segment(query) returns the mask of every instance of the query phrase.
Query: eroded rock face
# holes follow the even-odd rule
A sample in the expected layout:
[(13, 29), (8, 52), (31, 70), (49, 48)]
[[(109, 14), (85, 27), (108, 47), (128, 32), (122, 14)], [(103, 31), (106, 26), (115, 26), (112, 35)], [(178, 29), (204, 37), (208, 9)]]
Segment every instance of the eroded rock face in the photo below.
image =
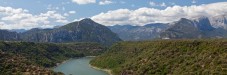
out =
[[(4, 40), (14, 40), (14, 39), (22, 41), (37, 42), (52, 42), (56, 43), (67, 42), (96, 42), (105, 45), (110, 45), (116, 42), (121, 41), (121, 39), (114, 33), (111, 30), (104, 26), (95, 22), (90, 19), (83, 19), (83, 20), (71, 23), (68, 24), (61, 27), (56, 28), (52, 29), (41, 29), (35, 28), (25, 32), (21, 33), (12, 32), (15, 34), (10, 33), (11, 35), (2, 34), (5, 37), (0, 38), (0, 39)], [(9, 38), (7, 39), (7, 37), (11, 37)], [(1, 34), (1, 32), (0, 31), (0, 36)], [(20, 35), (20, 37), (17, 36)], [(8, 32), (10, 31), (5, 31)], [(3, 31), (2, 33), (4, 33)]]
[(121, 25), (109, 26), (109, 27), (113, 32), (117, 33), (122, 40), (131, 41), (149, 40), (157, 38), (159, 38), (159, 34), (163, 31), (167, 29), (169, 26), (168, 24), (162, 23), (154, 23), (152, 24), (148, 24), (143, 26), (139, 26), (125, 25)]
[(211, 25), (215, 28), (222, 28), (226, 30), (227, 30), (227, 15), (220, 15), (218, 16), (217, 16), (209, 18)]
[(18, 33), (9, 31), (7, 30), (0, 30), (0, 40), (9, 41), (16, 41), (20, 40), (20, 37)]
[(210, 20), (206, 17), (202, 17), (195, 19), (191, 20), (189, 19), (183, 18), (180, 20), (176, 22), (169, 28), (163, 32), (162, 32), (160, 36), (161, 36), (161, 38), (177, 39), (181, 39), (183, 38), (188, 39), (205, 38), (224, 38), (226, 37), (225, 32), (226, 34), (226, 30), (218, 28), (214, 28), (210, 22)]

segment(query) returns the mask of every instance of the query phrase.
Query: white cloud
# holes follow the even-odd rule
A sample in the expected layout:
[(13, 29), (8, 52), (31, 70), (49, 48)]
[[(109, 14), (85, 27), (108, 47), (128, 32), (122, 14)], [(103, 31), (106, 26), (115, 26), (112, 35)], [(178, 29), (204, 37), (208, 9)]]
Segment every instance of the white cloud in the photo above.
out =
[(77, 12), (75, 11), (69, 11), (69, 14), (75, 14)]
[(51, 4), (50, 3), (47, 7), (48, 10), (52, 10), (53, 9)]
[(157, 4), (154, 2), (150, 2), (148, 3), (152, 6), (156, 6)]
[(141, 8), (135, 10), (123, 9), (114, 10), (103, 13), (103, 12), (99, 14), (92, 17), (91, 18), (97, 22), (106, 25), (124, 24), (141, 25), (142, 25), (150, 23), (165, 22), (163, 23), (172, 22), (178, 20), (181, 18), (193, 18), (201, 16), (205, 16), (209, 17), (226, 14), (227, 12), (227, 2), (221, 2), (217, 3), (207, 4), (200, 5), (184, 6), (180, 6), (176, 5), (171, 7), (167, 7), (166, 9), (160, 10), (162, 9), (149, 8), (145, 7)]
[(166, 7), (166, 4), (164, 2), (160, 4), (160, 6), (165, 7)]
[(50, 3), (47, 7), (48, 10), (59, 10), (61, 8), (59, 7), (55, 7), (52, 5)]
[(107, 5), (113, 3), (112, 1), (108, 0), (103, 0), (99, 2), (99, 5)]
[(56, 20), (56, 22), (63, 23), (68, 23), (70, 21), (60, 19), (58, 20)]
[(91, 17), (91, 18), (97, 22), (107, 25), (118, 24), (128, 24), (129, 23), (128, 19), (129, 21), (129, 17), (132, 11), (131, 11), (127, 9), (117, 9), (119, 10), (109, 11), (106, 13), (101, 13), (95, 16)]
[(75, 19), (71, 22), (80, 21), (84, 19), (86, 18), (78, 18), (80, 19)]
[(62, 2), (61, 4), (63, 5), (70, 4), (70, 2)]
[(72, 0), (72, 2), (74, 2), (80, 5), (83, 4), (87, 4), (96, 3), (96, 0)]
[(64, 16), (69, 16), (69, 14), (68, 13), (64, 13)]
[(160, 3), (156, 3), (151, 1), (150, 3), (149, 1), (149, 5), (155, 7), (159, 6), (164, 7), (168, 6), (166, 4), (166, 3), (163, 2), (159, 4)]
[(54, 26), (55, 23), (59, 23), (62, 24), (68, 22), (66, 19), (66, 17), (60, 14), (55, 11), (48, 11), (45, 13), (41, 13), (37, 15), (34, 15), (30, 13), (28, 12), (30, 11), (20, 8), (4, 7), (0, 6), (0, 16), (1, 14), (0, 19), (1, 19), (0, 24), (1, 24), (0, 27), (2, 29), (28, 29), (40, 27), (47, 27)]
[(192, 3), (196, 3), (197, 1), (196, 0), (192, 0)]

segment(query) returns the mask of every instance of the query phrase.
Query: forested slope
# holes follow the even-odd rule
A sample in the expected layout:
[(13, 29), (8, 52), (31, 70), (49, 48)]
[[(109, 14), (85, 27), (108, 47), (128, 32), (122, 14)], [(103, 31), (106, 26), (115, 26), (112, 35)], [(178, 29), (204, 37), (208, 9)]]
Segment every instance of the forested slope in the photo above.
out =
[(109, 51), (103, 54), (90, 62), (92, 66), (97, 66), (97, 67), (110, 69), (112, 70), (114, 75), (154, 75), (152, 74), (161, 75), (165, 74), (164, 75), (168, 74), (177, 75), (204, 74), (202, 75), (211, 74), (227, 74), (227, 40), (159, 40), (155, 41), (135, 42), (123, 42), (116, 44), (109, 49)]
[(34, 74), (42, 74), (40, 75), (47, 74), (57, 74), (48, 69), (49, 68), (53, 67), (62, 62), (70, 58), (82, 57), (87, 56), (94, 55), (98, 55), (103, 52), (104, 49), (99, 45), (95, 43), (63, 43), (59, 44), (49, 43), (41, 43), (23, 42), (0, 42), (0, 75), (20, 74), (22, 75), (27, 74), (29, 75)]

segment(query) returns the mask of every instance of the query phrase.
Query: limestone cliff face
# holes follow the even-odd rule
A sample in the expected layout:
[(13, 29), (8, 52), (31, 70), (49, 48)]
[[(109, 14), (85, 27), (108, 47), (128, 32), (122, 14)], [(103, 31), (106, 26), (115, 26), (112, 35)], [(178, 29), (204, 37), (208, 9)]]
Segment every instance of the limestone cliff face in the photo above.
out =
[(20, 38), (19, 34), (15, 32), (11, 32), (6, 30), (0, 30), (0, 40), (3, 41), (18, 41)]
[(148, 24), (143, 26), (139, 26), (125, 25), (121, 25), (109, 26), (109, 27), (113, 32), (117, 33), (122, 40), (131, 41), (136, 41), (147, 40), (151, 40), (157, 38), (159, 38), (159, 34), (163, 31), (167, 29), (170, 26), (166, 23), (151, 23), (153, 24)]
[(160, 38), (176, 39), (183, 39), (181, 38), (189, 39), (206, 38), (224, 38), (227, 36), (223, 34), (227, 33), (226, 32), (226, 31), (222, 29), (218, 29), (213, 27), (212, 26), (208, 18), (206, 17), (199, 17), (201, 18), (194, 19), (192, 20), (183, 18), (180, 20), (176, 22), (169, 28), (163, 32), (162, 32), (160, 36), (162, 37)]
[[(111, 45), (111, 44), (122, 40), (114, 33), (111, 30), (104, 26), (95, 22), (90, 19), (83, 19), (83, 20), (71, 23), (68, 24), (61, 27), (56, 28), (52, 29), (41, 29), (35, 28), (28, 31), (22, 33), (18, 33), (14, 32), (16, 34), (12, 34), (12, 37), (8, 36), (9, 35), (4, 35), (4, 37), (0, 39), (5, 40), (6, 38), (6, 36), (11, 38), (8, 40), (15, 39), (22, 41), (37, 42), (52, 42), (56, 43), (69, 42), (94, 42), (99, 43), (105, 45)], [(15, 37), (18, 35), (20, 35), (20, 37)], [(8, 32), (10, 31), (5, 31)], [(0, 34), (1, 36), (1, 32)]]

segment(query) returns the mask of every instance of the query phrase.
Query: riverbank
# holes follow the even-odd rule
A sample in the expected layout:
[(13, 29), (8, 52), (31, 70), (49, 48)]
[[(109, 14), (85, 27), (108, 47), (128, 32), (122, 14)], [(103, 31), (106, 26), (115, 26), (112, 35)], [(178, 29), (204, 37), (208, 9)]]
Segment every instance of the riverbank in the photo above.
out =
[(73, 58), (69, 58), (69, 59), (63, 61), (59, 63), (56, 63), (56, 65), (52, 67), (48, 68), (52, 70), (58, 66), (65, 63)]
[(100, 70), (95, 69), (91, 67), (89, 63), (93, 58), (91, 57), (85, 57), (81, 58), (77, 58), (70, 60), (69, 60), (65, 63), (64, 63), (53, 69), (54, 72), (61, 72), (65, 74), (66, 75), (71, 75), (69, 74), (76, 75), (109, 75), (106, 71)]
[(87, 57), (98, 57), (96, 56), (84, 56)]
[[(70, 59), (75, 59), (82, 58), (84, 57), (78, 57), (74, 58), (70, 58), (63, 61), (59, 63), (56, 63), (56, 65), (48, 69), (52, 69), (55, 68), (60, 65), (66, 63), (66, 62), (72, 60)], [(95, 56), (83, 56), (86, 57), (97, 57)]]
[(113, 75), (111, 70), (109, 69), (103, 69), (93, 66), (90, 64), (89, 65), (90, 67), (94, 69), (104, 71), (108, 73), (109, 75)]

